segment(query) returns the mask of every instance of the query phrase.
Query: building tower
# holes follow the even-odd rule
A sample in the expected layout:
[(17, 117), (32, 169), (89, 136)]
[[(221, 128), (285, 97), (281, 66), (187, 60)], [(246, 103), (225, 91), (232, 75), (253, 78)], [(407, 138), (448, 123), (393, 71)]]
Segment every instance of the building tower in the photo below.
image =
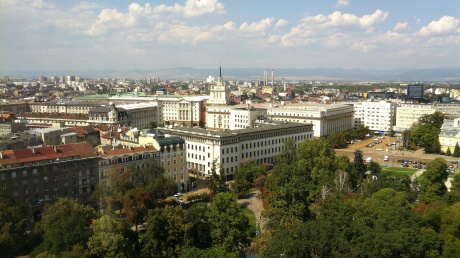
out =
[(229, 88), (227, 88), (223, 79), (221, 71), (221, 67), (220, 66), (219, 73), (219, 77), (216, 85), (213, 85), (210, 90), (210, 98), (207, 102), (207, 105), (229, 105), (231, 100), (231, 93)]

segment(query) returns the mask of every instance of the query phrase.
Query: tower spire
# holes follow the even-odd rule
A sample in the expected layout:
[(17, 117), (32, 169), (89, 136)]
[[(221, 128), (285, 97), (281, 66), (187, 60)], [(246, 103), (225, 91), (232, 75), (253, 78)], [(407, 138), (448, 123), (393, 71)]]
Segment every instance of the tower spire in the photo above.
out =
[(221, 67), (220, 65), (219, 72), (219, 77), (222, 77), (221, 71)]

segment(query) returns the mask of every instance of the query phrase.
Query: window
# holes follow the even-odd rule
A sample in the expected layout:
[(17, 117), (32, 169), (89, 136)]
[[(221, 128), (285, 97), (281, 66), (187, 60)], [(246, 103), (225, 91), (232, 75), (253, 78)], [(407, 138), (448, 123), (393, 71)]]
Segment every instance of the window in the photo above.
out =
[(5, 174), (3, 172), (1, 175), (1, 179), (5, 179)]
[(27, 176), (27, 170), (23, 170), (22, 174), (24, 175), (22, 176)]
[(33, 169), (33, 175), (37, 175), (37, 169)]
[(5, 183), (2, 184), (2, 189), (6, 189), (7, 188)]
[(46, 182), (48, 182), (48, 177), (46, 175), (44, 178), (43, 176), (43, 181)]
[(16, 172), (12, 172), (11, 176), (12, 174), (12, 178), (16, 178)]

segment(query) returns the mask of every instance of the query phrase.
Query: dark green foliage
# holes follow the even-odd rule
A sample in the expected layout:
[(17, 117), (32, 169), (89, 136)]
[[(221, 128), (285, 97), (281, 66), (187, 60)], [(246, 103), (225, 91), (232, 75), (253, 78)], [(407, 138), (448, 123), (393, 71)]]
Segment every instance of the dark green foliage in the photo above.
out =
[(371, 175), (379, 175), (381, 171), (381, 168), (379, 164), (373, 161), (372, 160), (368, 166), (368, 170), (370, 171)]
[(206, 249), (212, 247), (211, 228), (208, 219), (207, 215), (208, 205), (205, 203), (193, 206), (187, 210), (187, 221), (191, 223), (192, 226), (190, 230), (191, 244), (193, 246), (202, 249)]
[(224, 249), (224, 248), (217, 246), (216, 247), (212, 247), (207, 249), (199, 249), (195, 247), (189, 248), (183, 251), (179, 257), (180, 258), (214, 258), (218, 257), (233, 258), (237, 258), (241, 257), (238, 252), (234, 251), (235, 252), (229, 252)]
[(418, 123), (422, 125), (427, 124), (429, 124), (433, 126), (438, 129), (439, 129), (442, 127), (445, 117), (445, 116), (442, 112), (436, 111), (435, 113), (431, 114), (427, 114), (423, 115), (418, 119)]
[(259, 175), (265, 175), (266, 171), (252, 159), (248, 159), (243, 161), (239, 169), (235, 173), (233, 182), (231, 186), (234, 193), (239, 196), (246, 194), (253, 186), (255, 181)]
[(46, 251), (53, 254), (58, 255), (63, 252), (67, 251), (71, 251), (74, 245), (80, 245), (85, 246), (92, 233), (90, 226), (93, 220), (96, 216), (95, 212), (92, 208), (86, 207), (76, 202), (76, 200), (63, 198), (51, 205), (46, 206), (42, 220), (37, 227), (41, 231), (43, 232), (43, 242), (34, 250), (33, 254), (35, 255)]
[(447, 193), (447, 189), (445, 185), (448, 175), (446, 161), (441, 158), (437, 158), (427, 164), (427, 168), (423, 175), (423, 178), (419, 181), (420, 185), (419, 198), (420, 202), (431, 202), (443, 199), (443, 196)]
[(335, 132), (333, 133), (327, 137), (327, 139), (330, 145), (335, 149), (345, 148), (348, 146), (347, 141), (348, 141), (347, 136), (348, 135), (344, 132)]
[(227, 193), (220, 193), (213, 197), (212, 201), (208, 210), (207, 211), (207, 218), (209, 222), (211, 235), (213, 243), (213, 246), (220, 246), (227, 252), (232, 252), (237, 251), (248, 246), (249, 242), (249, 232), (246, 231), (249, 229), (249, 219), (244, 215), (240, 206), (236, 201), (236, 200), (230, 193), (226, 192)]
[(107, 215), (105, 215), (94, 221), (91, 227), (93, 234), (89, 239), (88, 244), (89, 252), (93, 255), (97, 257), (135, 257), (135, 245), (137, 239), (133, 237), (134, 233), (129, 227), (127, 223), (122, 219)]
[(16, 204), (13, 198), (8, 195), (2, 190), (0, 190), (0, 254), (5, 257), (12, 257), (19, 254), (24, 247), (27, 239), (25, 233), (26, 228), (29, 222), (28, 217), (27, 210), (23, 207)]
[(452, 154), (450, 147), (448, 147), (447, 151), (445, 153), (446, 156), (451, 156)]
[(354, 152), (353, 167), (353, 171), (357, 181), (356, 182), (352, 182), (355, 186), (359, 182), (365, 177), (365, 173), (367, 169), (365, 163), (364, 165), (364, 160), (363, 155), (361, 150), (355, 150)]
[(147, 224), (145, 233), (141, 238), (143, 245), (141, 255), (143, 257), (154, 257), (156, 258), (177, 257), (182, 251), (190, 246), (191, 240), (189, 235), (190, 233), (191, 223), (187, 221), (187, 215), (180, 205), (175, 207), (167, 205), (164, 209), (157, 208), (149, 211), (146, 219)]
[(452, 155), (454, 157), (460, 157), (460, 147), (458, 143), (459, 142), (457, 142), (454, 148), (454, 151)]
[(226, 177), (222, 169), (219, 174), (217, 174), (216, 161), (215, 159), (212, 164), (211, 171), (211, 176), (209, 180), (209, 184), (208, 186), (212, 197), (213, 196), (214, 196), (218, 194), (218, 193), (230, 191), (229, 190), (227, 183)]

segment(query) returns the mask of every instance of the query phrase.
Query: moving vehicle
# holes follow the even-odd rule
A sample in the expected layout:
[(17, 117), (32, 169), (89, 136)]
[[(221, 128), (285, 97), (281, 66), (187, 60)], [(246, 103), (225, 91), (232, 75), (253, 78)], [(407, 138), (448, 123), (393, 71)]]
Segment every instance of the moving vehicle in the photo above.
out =
[(384, 156), (384, 160), (383, 158), (384, 161), (389, 161), (389, 156)]

